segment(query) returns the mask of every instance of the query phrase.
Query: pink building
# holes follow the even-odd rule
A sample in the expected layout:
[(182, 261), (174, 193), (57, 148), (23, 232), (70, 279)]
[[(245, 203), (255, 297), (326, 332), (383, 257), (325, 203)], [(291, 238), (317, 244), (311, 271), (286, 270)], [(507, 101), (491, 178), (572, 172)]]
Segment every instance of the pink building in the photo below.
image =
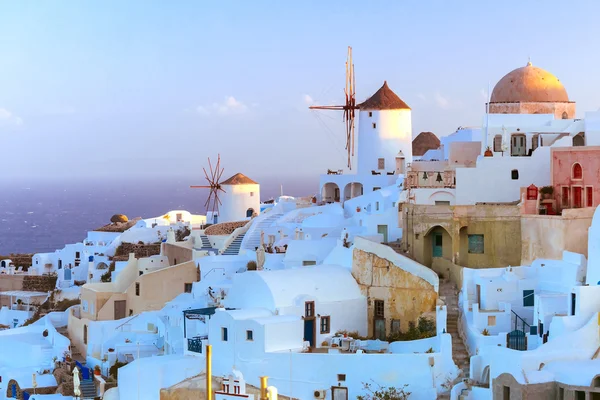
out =
[(551, 166), (552, 184), (554, 191), (553, 196), (556, 201), (556, 205), (558, 209), (592, 207), (597, 207), (600, 203), (600, 146), (591, 146), (589, 147), (560, 147), (552, 148), (552, 162)]

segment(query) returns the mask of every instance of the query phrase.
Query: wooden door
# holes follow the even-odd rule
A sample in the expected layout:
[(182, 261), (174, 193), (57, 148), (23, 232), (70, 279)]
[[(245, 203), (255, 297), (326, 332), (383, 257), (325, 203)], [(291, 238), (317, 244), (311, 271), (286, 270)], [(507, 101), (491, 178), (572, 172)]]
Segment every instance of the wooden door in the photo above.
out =
[(582, 206), (582, 187), (577, 186), (573, 186), (575, 187), (572, 187), (573, 193), (573, 207), (576, 208), (581, 208)]
[(114, 301), (114, 319), (116, 320), (121, 319), (126, 317), (126, 300), (122, 300), (118, 301)]
[(305, 319), (304, 322), (304, 341), (308, 341), (309, 342), (311, 347), (315, 347), (315, 320), (316, 319), (313, 318), (309, 319)]
[(386, 340), (386, 338), (385, 319), (377, 318), (374, 322), (374, 333), (375, 339), (384, 340)]
[(511, 140), (511, 155), (514, 156), (525, 156), (526, 154), (526, 146), (525, 135), (512, 135)]
[(388, 226), (386, 225), (378, 225), (377, 228), (378, 233), (383, 235), (383, 243), (387, 243), (388, 241)]
[(443, 238), (441, 233), (437, 233), (433, 235), (432, 246), (432, 256), (435, 257), (442, 257), (443, 255)]

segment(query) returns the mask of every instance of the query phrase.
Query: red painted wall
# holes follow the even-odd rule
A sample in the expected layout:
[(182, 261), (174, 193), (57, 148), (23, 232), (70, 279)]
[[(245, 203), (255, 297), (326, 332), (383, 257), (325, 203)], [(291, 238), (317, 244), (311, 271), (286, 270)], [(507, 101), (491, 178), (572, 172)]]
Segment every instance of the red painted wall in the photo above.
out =
[[(574, 147), (556, 148), (552, 149), (552, 185), (554, 188), (554, 198), (559, 209), (576, 207), (575, 200), (578, 194), (578, 189), (575, 187), (581, 187), (581, 207), (597, 207), (600, 203), (600, 147), (596, 146), (592, 147)], [(582, 170), (582, 175), (580, 180), (573, 177), (573, 167), (575, 163), (580, 163)], [(564, 186), (568, 188), (568, 204), (564, 204), (562, 195)], [(591, 204), (588, 204), (588, 190), (591, 190)]]

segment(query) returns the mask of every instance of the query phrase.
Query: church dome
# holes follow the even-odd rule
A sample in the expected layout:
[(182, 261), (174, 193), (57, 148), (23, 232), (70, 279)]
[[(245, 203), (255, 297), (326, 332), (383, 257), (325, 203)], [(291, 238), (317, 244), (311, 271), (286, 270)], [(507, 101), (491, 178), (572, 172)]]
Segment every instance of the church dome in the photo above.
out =
[(497, 83), (492, 92), (491, 99), (491, 103), (507, 103), (530, 102), (569, 102), (568, 96), (566, 90), (558, 78), (549, 72), (540, 68), (533, 66), (530, 61), (525, 67), (518, 68), (510, 72), (506, 75)]

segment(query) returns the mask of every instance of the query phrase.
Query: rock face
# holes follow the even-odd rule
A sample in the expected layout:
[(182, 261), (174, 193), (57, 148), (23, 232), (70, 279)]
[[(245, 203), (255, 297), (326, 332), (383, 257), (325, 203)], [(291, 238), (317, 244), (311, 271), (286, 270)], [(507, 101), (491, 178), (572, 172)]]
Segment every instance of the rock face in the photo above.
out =
[(430, 132), (422, 132), (412, 141), (412, 150), (413, 156), (421, 156), (425, 154), (428, 150), (433, 149), (438, 149), (440, 146), (440, 141), (438, 137), (434, 133)]
[(110, 221), (113, 223), (127, 223), (129, 220), (127, 216), (122, 214), (116, 214), (112, 216)]

